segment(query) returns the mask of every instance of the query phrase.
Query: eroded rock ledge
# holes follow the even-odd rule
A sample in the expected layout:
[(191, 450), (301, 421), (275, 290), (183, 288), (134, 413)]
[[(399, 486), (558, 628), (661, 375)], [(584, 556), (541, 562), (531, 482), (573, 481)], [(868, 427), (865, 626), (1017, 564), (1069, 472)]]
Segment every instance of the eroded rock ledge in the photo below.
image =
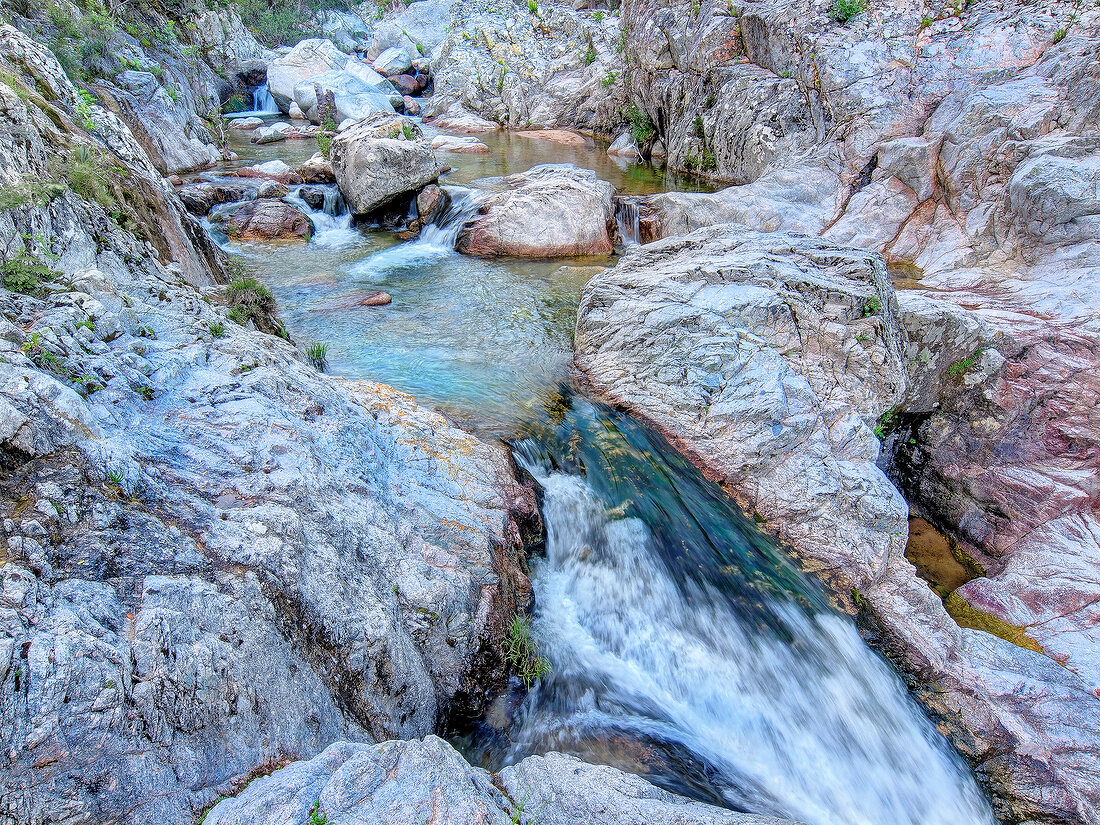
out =
[(841, 603), (866, 610), (876, 623), (883, 648), (921, 683), (920, 696), (995, 792), (1000, 814), (1011, 821), (1098, 821), (1100, 804), (1095, 778), (1100, 767), (1100, 701), (1082, 675), (1041, 654), (980, 631), (959, 628), (905, 557), (907, 504), (877, 465), (880, 444), (873, 430), (883, 414), (905, 401), (911, 373), (905, 358), (909, 345), (881, 256), (816, 238), (727, 226), (712, 227), (637, 249), (588, 284), (582, 297), (576, 335), (576, 363), (601, 394), (656, 424), (689, 451), (749, 509), (758, 513), (833, 590)]

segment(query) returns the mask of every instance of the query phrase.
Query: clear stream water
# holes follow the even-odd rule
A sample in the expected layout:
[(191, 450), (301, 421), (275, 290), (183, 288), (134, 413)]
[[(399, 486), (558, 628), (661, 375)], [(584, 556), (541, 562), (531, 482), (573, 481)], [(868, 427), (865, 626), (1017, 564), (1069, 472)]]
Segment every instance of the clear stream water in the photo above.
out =
[[(572, 148), (510, 136), (490, 136), (491, 154), (447, 157), (454, 168), (444, 179), (455, 201), (449, 217), (413, 242), (397, 243), (393, 232), (353, 228), (334, 190), (321, 211), (310, 210), (317, 230), (309, 245), (238, 247), (275, 292), (291, 334), (300, 343), (326, 341), (332, 372), (392, 384), (482, 434), (509, 439), (517, 460), (541, 484), (547, 533), (546, 554), (530, 561), (535, 598), (534, 633), (554, 672), (529, 693), (517, 690), (500, 698), (480, 728), (459, 742), (471, 759), (493, 769), (533, 753), (559, 750), (645, 775), (662, 787), (739, 810), (789, 816), (814, 825), (983, 825), (996, 822), (972, 775), (908, 694), (898, 675), (863, 643), (852, 622), (832, 609), (817, 584), (800, 573), (788, 554), (660, 437), (629, 417), (580, 396), (568, 386), (572, 331), (582, 284), (614, 260), (486, 261), (459, 256), (453, 248), (456, 229), (493, 178), (546, 162), (573, 162), (593, 169), (628, 194), (691, 186), (648, 167), (614, 163), (599, 146)], [(293, 164), (313, 152), (312, 140), (254, 148), (241, 141), (242, 164), (280, 157)], [(354, 307), (356, 297), (381, 288), (394, 297), (387, 307)]]

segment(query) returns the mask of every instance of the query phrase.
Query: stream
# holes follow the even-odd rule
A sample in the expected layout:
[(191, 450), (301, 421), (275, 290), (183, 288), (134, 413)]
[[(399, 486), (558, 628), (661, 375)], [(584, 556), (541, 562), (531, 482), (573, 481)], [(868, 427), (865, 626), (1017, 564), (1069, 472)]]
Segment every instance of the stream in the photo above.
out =
[[(485, 438), (507, 439), (518, 462), (541, 486), (547, 535), (545, 555), (530, 559), (535, 601), (532, 633), (554, 669), (531, 692), (514, 689), (499, 698), (482, 724), (455, 742), (473, 762), (495, 769), (534, 753), (561, 751), (643, 775), (664, 788), (732, 809), (792, 817), (813, 825), (991, 825), (997, 820), (967, 766), (947, 744), (886, 662), (863, 642), (851, 620), (832, 609), (818, 584), (800, 573), (789, 554), (660, 437), (637, 421), (591, 400), (570, 385), (571, 341), (581, 287), (615, 258), (543, 261), (479, 260), (454, 252), (457, 229), (475, 210), (479, 191), (499, 185), (497, 177), (548, 162), (577, 162), (629, 194), (705, 186), (607, 158), (603, 146), (570, 147), (501, 134), (485, 136), (490, 154), (442, 156), (453, 168), (441, 181), (453, 199), (448, 214), (414, 241), (398, 243), (392, 231), (353, 228), (334, 186), (318, 211), (289, 196), (316, 224), (310, 244), (227, 246), (245, 257), (277, 297), (286, 326), (298, 343), (327, 342), (330, 372), (392, 384)], [(313, 140), (256, 147), (233, 135), (241, 166), (279, 157), (294, 166), (313, 154)], [(381, 288), (394, 297), (387, 307), (356, 306), (356, 297)]]

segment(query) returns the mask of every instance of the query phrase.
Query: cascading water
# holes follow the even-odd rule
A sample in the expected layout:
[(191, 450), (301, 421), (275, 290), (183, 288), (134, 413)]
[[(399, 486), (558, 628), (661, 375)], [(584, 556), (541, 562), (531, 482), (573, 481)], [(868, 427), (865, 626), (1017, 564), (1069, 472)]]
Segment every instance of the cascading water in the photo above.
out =
[(279, 114), (280, 111), (265, 82), (252, 91), (253, 110), (225, 114), (225, 119), (234, 119), (248, 117), (261, 117)]
[(917, 707), (887, 664), (866, 647), (851, 622), (831, 609), (817, 588), (718, 490), (655, 435), (627, 417), (577, 398), (555, 403), (549, 423), (515, 446), (516, 458), (542, 485), (547, 533), (546, 557), (531, 564), (536, 601), (535, 636), (555, 671), (524, 700), (494, 757), (513, 762), (530, 753), (563, 750), (630, 767), (671, 789), (747, 811), (792, 817), (813, 825), (985, 825), (995, 821), (969, 772)]
[(377, 253), (364, 260), (353, 269), (353, 275), (378, 283), (383, 283), (387, 270), (448, 255), (456, 255), (455, 248), (458, 236), (465, 223), (474, 218), (480, 205), (479, 192), (465, 187), (448, 186), (442, 187), (448, 198), (447, 206), (433, 221), (422, 228), (416, 240), (410, 243), (399, 245)]
[(616, 199), (615, 204), (615, 215), (619, 232), (624, 244), (628, 246), (641, 244), (640, 216), (640, 211), (638, 206), (635, 202), (624, 199)]
[[(319, 246), (333, 248), (352, 246), (361, 241), (361, 236), (352, 226), (352, 217), (337, 186), (330, 184), (297, 187), (286, 196), (285, 200), (308, 215), (314, 227), (312, 242)], [(322, 205), (317, 209), (303, 198), (303, 190), (307, 188), (321, 192), (323, 196)]]

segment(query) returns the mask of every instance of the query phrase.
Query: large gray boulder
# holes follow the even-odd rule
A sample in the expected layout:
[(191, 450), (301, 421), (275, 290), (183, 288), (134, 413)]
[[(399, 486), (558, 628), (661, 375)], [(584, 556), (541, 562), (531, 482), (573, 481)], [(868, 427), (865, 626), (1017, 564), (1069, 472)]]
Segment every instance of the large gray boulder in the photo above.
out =
[(393, 114), (377, 113), (341, 131), (332, 142), (330, 161), (343, 197), (354, 214), (367, 215), (419, 191), (439, 177), (442, 169), (418, 124), (407, 118)]
[(219, 802), (207, 815), (203, 825), (300, 825), (310, 820), (311, 811), (333, 825), (386, 825), (429, 821), (438, 825), (510, 825), (517, 822), (537, 822), (546, 825), (575, 825), (579, 823), (614, 825), (796, 825), (787, 820), (735, 813), (661, 791), (644, 780), (609, 767), (597, 767), (560, 754), (530, 757), (496, 775), (469, 765), (450, 745), (433, 735), (422, 740), (385, 742), (377, 746), (339, 742), (308, 762), (297, 762), (252, 782), (239, 796)]
[(439, 118), (453, 121), (474, 116), (510, 128), (576, 128), (605, 134), (621, 128), (629, 105), (619, 15), (572, 10), (567, 3), (539, 3), (534, 14), (487, 0), (465, 0), (452, 6), (452, 18), (445, 39), (431, 56), (435, 91), (422, 110), (426, 119)]
[(524, 173), (506, 177), (507, 190), (486, 197), (481, 203), (480, 214), (460, 231), (456, 248), (465, 254), (486, 257), (500, 256), (543, 257), (606, 255), (612, 251), (613, 212), (611, 199), (614, 189), (609, 183), (599, 180), (594, 172), (568, 164), (548, 164), (534, 167)]
[(451, 26), (451, 3), (446, 0), (416, 0), (394, 15), (389, 15), (375, 26), (370, 52), (370, 56), (377, 56), (388, 49), (396, 47), (405, 49), (414, 57), (431, 54), (446, 38)]
[(322, 96), (331, 91), (336, 111), (335, 123), (339, 124), (348, 119), (358, 121), (375, 112), (394, 112), (390, 100), (391, 87), (388, 93), (370, 85), (355, 74), (344, 70), (331, 70), (302, 81), (294, 88), (294, 100), (308, 119), (320, 125), (317, 103), (317, 88), (321, 89)]
[(330, 40), (315, 38), (301, 41), (287, 54), (272, 60), (268, 67), (267, 78), (269, 91), (282, 111), (287, 112), (291, 103), (295, 102), (295, 88), (311, 78), (329, 71), (343, 69), (349, 60), (348, 55), (338, 49)]

